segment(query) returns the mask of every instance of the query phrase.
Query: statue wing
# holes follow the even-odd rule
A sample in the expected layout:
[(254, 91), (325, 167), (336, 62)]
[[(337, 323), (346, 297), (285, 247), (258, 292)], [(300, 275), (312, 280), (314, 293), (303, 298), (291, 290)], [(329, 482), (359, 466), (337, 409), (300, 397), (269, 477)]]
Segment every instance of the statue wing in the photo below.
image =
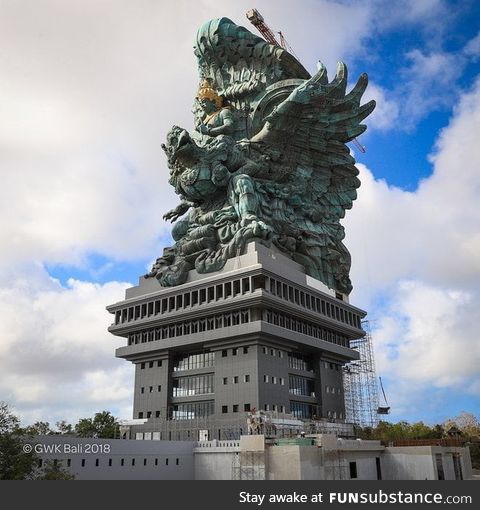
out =
[(367, 74), (362, 74), (354, 88), (346, 95), (347, 69), (343, 63), (339, 63), (335, 79), (329, 84), (325, 67), (321, 67), (315, 75), (294, 88), (292, 92), (265, 117), (263, 127), (250, 141), (252, 145), (268, 146), (279, 151), (282, 155), (278, 163), (282, 168), (281, 172), (308, 200), (308, 210), (323, 218), (329, 217), (337, 220), (343, 217), (346, 209), (351, 208), (356, 196), (356, 190), (360, 185), (355, 161), (346, 144), (365, 131), (367, 127), (360, 122), (375, 109), (375, 101), (371, 101), (361, 106), (360, 101), (368, 82)]
[(270, 85), (281, 80), (294, 78), (307, 79), (311, 76), (300, 62), (283, 48), (268, 42), (227, 18), (218, 18), (205, 23), (198, 31), (194, 48), (194, 52), (197, 58), (201, 83), (206, 78), (231, 105), (238, 110), (248, 112), (252, 103)]

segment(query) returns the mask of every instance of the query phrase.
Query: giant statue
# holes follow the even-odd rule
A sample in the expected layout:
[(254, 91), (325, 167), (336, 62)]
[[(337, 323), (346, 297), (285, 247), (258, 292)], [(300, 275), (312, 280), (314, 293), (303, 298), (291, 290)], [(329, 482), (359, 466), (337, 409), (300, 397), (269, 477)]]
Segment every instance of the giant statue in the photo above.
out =
[(375, 101), (359, 105), (367, 84), (367, 77), (364, 73), (350, 92), (346, 94), (347, 70), (343, 63), (338, 64), (336, 77), (329, 83), (325, 67), (320, 64), (317, 72), (312, 77), (296, 58), (280, 47), (267, 42), (226, 18), (210, 20), (198, 30), (194, 51), (198, 60), (199, 86), (193, 109), (195, 129), (192, 133), (175, 125), (168, 134), (164, 148), (170, 171), (169, 181), (180, 198), (179, 205), (163, 217), (173, 222), (172, 235), (175, 245), (165, 248), (146, 277), (157, 278), (161, 286), (175, 286), (185, 282), (189, 271), (208, 273), (222, 269), (228, 259), (241, 254), (249, 241), (255, 240), (268, 246), (273, 246), (304, 267), (307, 274), (321, 281), (330, 288), (346, 294), (353, 289), (349, 278), (350, 255), (343, 243), (344, 229), (340, 221), (351, 207), (360, 183), (354, 160), (346, 144), (367, 129), (361, 122), (374, 110)]

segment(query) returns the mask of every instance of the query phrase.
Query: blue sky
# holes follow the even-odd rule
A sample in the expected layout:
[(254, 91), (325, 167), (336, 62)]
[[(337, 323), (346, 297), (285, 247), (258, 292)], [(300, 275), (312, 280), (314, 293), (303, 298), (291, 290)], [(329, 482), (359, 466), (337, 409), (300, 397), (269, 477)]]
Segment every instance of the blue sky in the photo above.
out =
[(360, 142), (368, 148), (366, 154), (356, 153), (362, 180), (358, 201), (346, 216), (347, 245), (352, 254), (353, 303), (370, 312), (379, 368), (392, 409), (391, 420), (440, 422), (465, 410), (479, 414), (480, 394), (480, 348), (474, 322), (480, 302), (480, 217), (475, 205), (480, 197), (480, 157), (475, 135), (480, 128), (480, 5), (476, 1), (402, 0), (393, 3), (379, 0), (329, 2), (317, 0), (277, 1), (166, 1), (160, 6), (141, 0), (135, 3), (106, 1), (43, 2), (41, 7), (26, 1), (4, 2), (0, 26), (0, 44), (8, 50), (0, 55), (0, 79), (4, 86), (0, 98), (0, 148), (2, 240), (0, 247), (0, 308), (3, 319), (0, 329), (0, 398), (11, 402), (25, 421), (75, 419), (105, 408), (126, 419), (131, 415), (133, 372), (129, 364), (114, 358), (114, 349), (122, 343), (105, 332), (110, 320), (103, 307), (122, 298), (126, 286), (135, 284), (170, 239), (169, 227), (160, 216), (177, 203), (167, 181), (167, 168), (160, 144), (172, 123), (192, 128), (191, 104), (197, 82), (192, 46), (196, 28), (208, 18), (226, 16), (247, 27), (244, 11), (257, 6), (273, 29), (282, 31), (306, 68), (314, 70), (317, 59), (325, 63), (332, 79), (338, 59), (347, 63), (351, 86), (361, 72), (368, 72), (371, 83), (365, 99), (376, 98), (378, 105)]

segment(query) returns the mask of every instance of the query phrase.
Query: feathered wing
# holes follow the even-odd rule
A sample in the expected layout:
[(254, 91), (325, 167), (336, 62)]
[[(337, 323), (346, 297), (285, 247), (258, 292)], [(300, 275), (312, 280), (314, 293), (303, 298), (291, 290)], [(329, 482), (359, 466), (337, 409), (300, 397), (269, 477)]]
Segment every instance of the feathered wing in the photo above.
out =
[(270, 199), (266, 215), (273, 222), (275, 230), (288, 233), (275, 241), (277, 245), (306, 267), (308, 273), (320, 279), (330, 287), (346, 293), (351, 291), (349, 276), (350, 256), (342, 241), (344, 232), (339, 220), (344, 217), (346, 209), (350, 209), (357, 195), (356, 190), (360, 185), (357, 168), (346, 143), (365, 131), (366, 127), (360, 122), (371, 113), (375, 106), (374, 100), (360, 106), (361, 97), (368, 83), (367, 76), (363, 74), (353, 89), (346, 95), (347, 75), (346, 65), (339, 63), (335, 79), (330, 84), (323, 66), (315, 75), (294, 89), (265, 119), (264, 127), (251, 139), (252, 146), (275, 148), (283, 155), (274, 166), (278, 166), (278, 173), (285, 176), (283, 186), (285, 197), (278, 197), (278, 187), (269, 186), (267, 182), (259, 184), (259, 189), (267, 195), (277, 194), (277, 200)]
[(268, 86), (278, 81), (293, 78), (309, 79), (310, 75), (297, 59), (296, 59), (284, 49), (268, 42), (250, 32), (245, 28), (237, 25), (227, 18), (218, 18), (205, 23), (198, 31), (195, 44), (194, 51), (198, 61), (200, 81), (207, 79), (232, 106), (238, 110), (247, 110), (257, 96), (263, 92)]

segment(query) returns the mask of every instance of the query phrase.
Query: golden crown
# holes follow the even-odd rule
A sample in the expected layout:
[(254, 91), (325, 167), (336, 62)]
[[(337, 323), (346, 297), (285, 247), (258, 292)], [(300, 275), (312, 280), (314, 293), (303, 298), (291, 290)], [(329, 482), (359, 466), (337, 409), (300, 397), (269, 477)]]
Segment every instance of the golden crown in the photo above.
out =
[(206, 79), (201, 82), (199, 87), (197, 95), (197, 99), (201, 100), (202, 99), (207, 99), (213, 102), (215, 102), (218, 108), (222, 107), (223, 102), (222, 98)]

